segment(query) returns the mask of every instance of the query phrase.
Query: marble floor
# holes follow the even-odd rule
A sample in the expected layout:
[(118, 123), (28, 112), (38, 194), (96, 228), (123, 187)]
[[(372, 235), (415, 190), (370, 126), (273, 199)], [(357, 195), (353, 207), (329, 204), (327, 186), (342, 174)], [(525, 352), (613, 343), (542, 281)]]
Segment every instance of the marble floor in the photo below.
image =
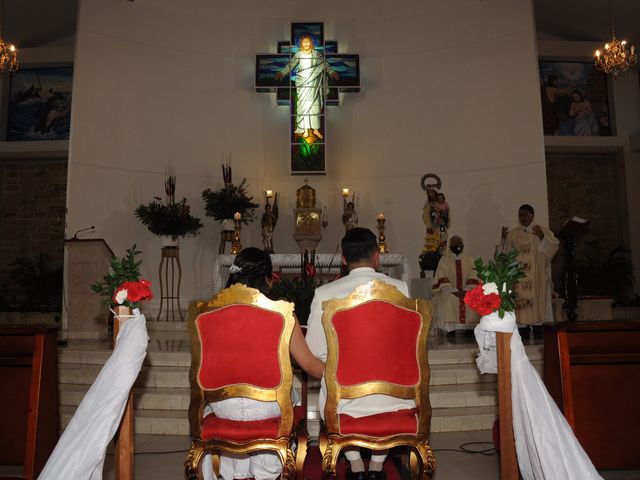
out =
[[(466, 449), (478, 451), (492, 448), (491, 431), (483, 430), (480, 431), (433, 433), (431, 442), (438, 464), (438, 468), (433, 480), (499, 480), (499, 465), (497, 456), (462, 452), (459, 446), (464, 445)], [(136, 439), (135, 480), (179, 480), (183, 478), (182, 467), (186, 451), (190, 447), (189, 436), (149, 435), (137, 435)], [(640, 480), (640, 470), (620, 472), (600, 472), (605, 480)], [(104, 471), (104, 480), (113, 480), (113, 456), (108, 455)]]

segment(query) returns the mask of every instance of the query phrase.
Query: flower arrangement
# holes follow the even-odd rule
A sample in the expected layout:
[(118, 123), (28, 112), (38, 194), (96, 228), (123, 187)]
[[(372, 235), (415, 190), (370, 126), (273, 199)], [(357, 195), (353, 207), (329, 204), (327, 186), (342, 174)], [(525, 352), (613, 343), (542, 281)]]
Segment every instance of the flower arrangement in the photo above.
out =
[(122, 283), (116, 290), (112, 299), (114, 304), (125, 306), (132, 308), (139, 308), (139, 302), (151, 300), (153, 297), (150, 287), (150, 282), (146, 280), (140, 280), (138, 281), (127, 281)]
[(446, 241), (442, 239), (440, 235), (433, 232), (432, 228), (429, 228), (425, 237), (425, 245), (419, 257), (419, 263), (422, 271), (435, 271), (442, 255), (442, 252), (446, 245)]
[(260, 205), (252, 202), (253, 198), (247, 194), (246, 185), (246, 178), (237, 186), (233, 184), (231, 166), (223, 164), (222, 167), (224, 187), (218, 190), (205, 189), (202, 193), (202, 197), (205, 203), (205, 209), (206, 215), (212, 217), (219, 222), (233, 218), (236, 212), (241, 213), (243, 224), (248, 224), (256, 218), (255, 209)]
[(519, 279), (526, 275), (522, 264), (517, 258), (519, 252), (516, 248), (507, 253), (495, 251), (494, 258), (485, 265), (481, 257), (476, 259), (474, 266), (482, 283), (466, 293), (464, 300), (467, 305), (482, 316), (488, 315), (498, 310), (499, 318), (503, 318), (505, 312), (514, 312), (516, 300), (515, 285)]
[(142, 253), (134, 245), (126, 251), (126, 255), (120, 259), (114, 256), (111, 261), (110, 272), (104, 276), (102, 281), (97, 282), (91, 286), (91, 291), (104, 297), (103, 302), (104, 305), (113, 305), (116, 292), (121, 285), (127, 282), (137, 282), (141, 276), (140, 272), (141, 260), (136, 260), (136, 257)]
[(155, 200), (146, 205), (141, 205), (135, 209), (135, 216), (148, 228), (151, 233), (158, 236), (171, 236), (174, 241), (178, 237), (190, 235), (194, 236), (198, 234), (203, 225), (200, 220), (190, 214), (190, 207), (186, 202), (186, 197), (179, 202), (175, 202), (175, 193), (176, 179), (175, 175), (168, 175), (165, 181), (165, 199), (164, 203), (160, 197), (154, 197)]

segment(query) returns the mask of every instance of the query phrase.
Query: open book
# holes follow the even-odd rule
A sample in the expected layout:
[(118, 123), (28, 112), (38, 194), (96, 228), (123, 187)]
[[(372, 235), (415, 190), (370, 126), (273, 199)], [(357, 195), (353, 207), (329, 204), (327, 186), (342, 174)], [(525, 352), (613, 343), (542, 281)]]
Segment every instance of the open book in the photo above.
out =
[(577, 239), (581, 237), (587, 233), (589, 229), (589, 220), (574, 216), (566, 221), (558, 232), (557, 235), (558, 238), (572, 238)]

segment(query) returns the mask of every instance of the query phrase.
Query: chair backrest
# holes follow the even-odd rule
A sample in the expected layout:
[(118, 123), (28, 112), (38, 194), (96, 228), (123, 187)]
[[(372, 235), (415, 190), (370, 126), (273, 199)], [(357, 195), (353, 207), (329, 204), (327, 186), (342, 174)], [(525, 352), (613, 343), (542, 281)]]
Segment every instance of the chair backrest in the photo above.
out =
[(295, 321), (293, 304), (285, 301), (272, 301), (256, 290), (237, 283), (222, 291), (202, 308), (202, 312), (189, 324), (192, 346), (192, 357), (190, 373), (191, 399), (189, 414), (192, 435), (198, 437), (205, 403), (236, 397), (244, 397), (262, 401), (277, 401), (282, 413), (280, 427), (281, 432), (290, 432), (293, 420), (291, 393), (293, 377), (289, 352), (289, 345)]
[(430, 374), (427, 353), (427, 336), (431, 319), (430, 304), (427, 300), (408, 298), (393, 286), (378, 279), (356, 288), (347, 298), (324, 301), (322, 321), (327, 341), (328, 352), (325, 379), (327, 387), (327, 399), (325, 407), (325, 420), (329, 431), (339, 432), (337, 409), (340, 399), (352, 399), (374, 394), (384, 394), (406, 399), (414, 399), (418, 410), (419, 432), (427, 432), (431, 409), (428, 396), (428, 386)]

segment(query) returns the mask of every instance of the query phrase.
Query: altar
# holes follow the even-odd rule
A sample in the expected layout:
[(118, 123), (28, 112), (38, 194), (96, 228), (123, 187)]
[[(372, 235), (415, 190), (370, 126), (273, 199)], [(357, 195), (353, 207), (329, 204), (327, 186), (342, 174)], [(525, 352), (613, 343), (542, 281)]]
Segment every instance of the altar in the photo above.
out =
[[(379, 271), (391, 277), (403, 280), (408, 283), (409, 279), (408, 262), (405, 256), (400, 254), (386, 253), (380, 254)], [(314, 263), (317, 274), (324, 280), (331, 281), (341, 272), (341, 254), (335, 254), (316, 254)], [(302, 261), (301, 254), (271, 254), (274, 272), (279, 272), (285, 276), (292, 276), (299, 275)], [(214, 265), (213, 280), (214, 295), (224, 288), (229, 276), (229, 269), (236, 255), (225, 255), (218, 255)]]

